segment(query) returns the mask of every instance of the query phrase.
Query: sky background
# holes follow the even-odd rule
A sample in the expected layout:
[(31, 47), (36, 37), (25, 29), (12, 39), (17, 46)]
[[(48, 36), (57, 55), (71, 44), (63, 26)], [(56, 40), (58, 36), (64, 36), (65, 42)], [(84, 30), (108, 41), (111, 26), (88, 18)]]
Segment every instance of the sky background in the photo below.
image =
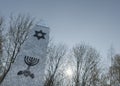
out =
[(107, 56), (108, 50), (112, 44), (113, 48), (114, 47), (116, 53), (120, 53), (120, 0), (0, 0), (0, 15), (2, 15), (5, 17), (9, 17), (11, 13), (14, 14), (19, 14), (17, 13), (25, 14), (29, 14), (34, 17), (38, 20), (38, 24), (46, 25), (46, 26), (50, 27), (51, 30), (50, 35), (54, 40), (54, 41), (58, 43), (60, 42), (64, 43), (70, 47), (70, 48), (77, 43), (84, 42), (92, 46), (98, 50), (103, 57), (104, 64), (102, 65), (106, 65), (108, 63), (105, 61), (110, 61), (106, 58)]

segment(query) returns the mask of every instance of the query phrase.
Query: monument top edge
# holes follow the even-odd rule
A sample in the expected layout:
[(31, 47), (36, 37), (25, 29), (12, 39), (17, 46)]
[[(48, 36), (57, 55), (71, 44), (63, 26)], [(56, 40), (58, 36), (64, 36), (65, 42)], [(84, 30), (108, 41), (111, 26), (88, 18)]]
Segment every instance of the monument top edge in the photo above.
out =
[(51, 29), (48, 27), (43, 25), (39, 25), (37, 24), (33, 27), (41, 27)]

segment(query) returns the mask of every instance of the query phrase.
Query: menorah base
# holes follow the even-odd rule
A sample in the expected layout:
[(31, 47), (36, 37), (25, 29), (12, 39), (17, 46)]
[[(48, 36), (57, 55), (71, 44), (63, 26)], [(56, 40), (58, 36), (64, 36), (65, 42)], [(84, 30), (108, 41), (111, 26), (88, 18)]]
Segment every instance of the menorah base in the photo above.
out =
[(20, 71), (16, 74), (18, 75), (22, 75), (22, 74), (26, 77), (30, 76), (33, 80), (34, 76), (35, 75), (28, 70), (23, 70), (25, 71)]

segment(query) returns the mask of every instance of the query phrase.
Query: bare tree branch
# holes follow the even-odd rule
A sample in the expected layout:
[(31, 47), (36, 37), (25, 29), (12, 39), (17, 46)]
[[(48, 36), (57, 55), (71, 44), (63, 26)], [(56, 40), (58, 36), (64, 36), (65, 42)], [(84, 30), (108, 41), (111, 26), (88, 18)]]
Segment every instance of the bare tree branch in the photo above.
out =
[(61, 80), (60, 75), (61, 77), (60, 68), (62, 60), (62, 59), (65, 55), (66, 53), (66, 49), (64, 45), (53, 45), (53, 44), (49, 46), (48, 51), (49, 52), (48, 55), (48, 62), (46, 63), (48, 63), (47, 67), (48, 67), (46, 71), (47, 73), (46, 72), (46, 77), (45, 81), (44, 86), (61, 86), (61, 81), (60, 83)]
[(73, 49), (74, 56), (76, 60), (76, 67), (75, 65), (76, 69), (76, 74), (75, 72), (76, 76), (74, 78), (75, 86), (97, 86), (97, 81), (99, 77), (98, 71), (98, 67), (97, 67), (99, 55), (96, 51), (95, 49), (94, 49), (90, 46), (88, 46), (84, 44), (80, 44), (76, 45)]
[(113, 59), (112, 58), (113, 61), (111, 62), (113, 62), (111, 66), (109, 71), (110, 85), (113, 86), (119, 86), (120, 84), (120, 55), (115, 55)]

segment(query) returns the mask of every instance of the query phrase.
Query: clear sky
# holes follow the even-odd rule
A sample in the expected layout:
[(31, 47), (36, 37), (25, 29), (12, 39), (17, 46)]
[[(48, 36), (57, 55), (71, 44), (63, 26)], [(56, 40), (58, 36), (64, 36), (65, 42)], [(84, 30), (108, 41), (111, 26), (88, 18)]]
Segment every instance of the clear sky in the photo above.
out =
[(115, 49), (116, 53), (120, 53), (120, 0), (0, 0), (0, 14), (6, 17), (7, 15), (8, 17), (11, 13), (15, 14), (20, 13), (26, 14), (28, 13), (39, 20), (39, 23), (47, 24), (51, 29), (51, 34), (50, 34), (56, 42), (60, 42), (64, 43), (70, 47), (77, 43), (79, 43), (82, 41), (83, 41), (88, 44), (93, 46), (94, 47), (102, 54), (104, 58), (107, 56), (108, 50), (112, 44)]

